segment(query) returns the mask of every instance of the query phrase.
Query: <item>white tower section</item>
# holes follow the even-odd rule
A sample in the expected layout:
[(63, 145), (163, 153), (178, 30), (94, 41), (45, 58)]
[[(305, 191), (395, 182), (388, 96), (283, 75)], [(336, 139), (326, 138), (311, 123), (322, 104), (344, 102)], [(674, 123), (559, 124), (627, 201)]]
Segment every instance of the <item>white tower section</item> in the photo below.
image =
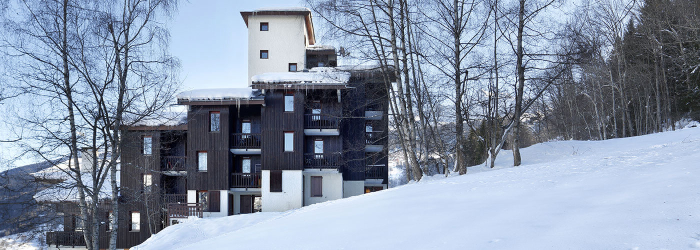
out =
[[(310, 10), (303, 8), (294, 8), (290, 9), (265, 9), (248, 12), (240, 12), (248, 28), (248, 83), (251, 84), (251, 77), (262, 73), (273, 72), (288, 72), (290, 69), (290, 64), (296, 64), (296, 69), (300, 71), (305, 68), (306, 50), (306, 46), (314, 44), (315, 40)], [(264, 57), (266, 51), (267, 58)]]

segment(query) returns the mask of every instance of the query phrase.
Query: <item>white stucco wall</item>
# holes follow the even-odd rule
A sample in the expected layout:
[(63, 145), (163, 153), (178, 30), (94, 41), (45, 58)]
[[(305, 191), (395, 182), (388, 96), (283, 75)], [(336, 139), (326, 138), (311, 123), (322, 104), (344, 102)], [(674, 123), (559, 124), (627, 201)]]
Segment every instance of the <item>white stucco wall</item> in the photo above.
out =
[(303, 175), (301, 170), (286, 170), (282, 171), (282, 192), (270, 192), (270, 170), (263, 170), (262, 173), (261, 193), (262, 203), (262, 212), (281, 212), (302, 207), (303, 197)]
[[(343, 198), (343, 181), (342, 174), (335, 170), (306, 170), (303, 172), (304, 178), (304, 204), (305, 206), (317, 203), (338, 199)], [(322, 197), (311, 197), (311, 188), (310, 184), (311, 176), (322, 176)]]
[[(307, 44), (305, 18), (301, 15), (290, 15), (286, 16), (278, 15), (252, 15), (248, 17), (248, 79), (249, 83), (252, 76), (263, 73), (272, 72), (287, 72), (289, 63), (297, 63), (297, 69), (300, 70), (305, 68), (306, 42)], [(269, 31), (260, 31), (260, 22), (269, 22)], [(260, 50), (268, 50), (269, 55), (268, 59), (260, 59)]]
[(343, 197), (345, 198), (358, 195), (364, 194), (364, 181), (344, 181), (343, 184), (344, 185), (343, 190)]

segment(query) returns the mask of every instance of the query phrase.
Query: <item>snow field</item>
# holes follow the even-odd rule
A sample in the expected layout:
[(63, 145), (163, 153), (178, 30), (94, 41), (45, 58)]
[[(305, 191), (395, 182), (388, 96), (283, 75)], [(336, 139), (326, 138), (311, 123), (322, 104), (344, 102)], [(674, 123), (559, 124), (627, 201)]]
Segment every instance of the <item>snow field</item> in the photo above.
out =
[(169, 227), (142, 244), (137, 249), (451, 249), (677, 249), (700, 248), (700, 127), (631, 138), (602, 141), (561, 141), (538, 144), (522, 150), (523, 166), (512, 167), (511, 151), (501, 151), (494, 170), (482, 165), (469, 168), (467, 176), (426, 177), (424, 181), (374, 193), (314, 205), (282, 213), (262, 213), (201, 220)]

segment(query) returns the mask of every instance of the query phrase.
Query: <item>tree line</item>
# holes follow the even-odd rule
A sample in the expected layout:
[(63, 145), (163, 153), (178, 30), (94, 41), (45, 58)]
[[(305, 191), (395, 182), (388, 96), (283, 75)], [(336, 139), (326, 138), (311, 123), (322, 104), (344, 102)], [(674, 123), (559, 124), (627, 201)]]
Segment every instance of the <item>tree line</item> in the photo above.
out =
[(554, 0), (382, 0), (357, 1), (307, 0), (320, 23), (325, 38), (340, 43), (349, 62), (373, 64), (383, 69), (385, 85), (390, 92), (391, 155), (405, 163), (407, 179), (418, 181), (425, 175), (457, 173), (465, 174), (469, 166), (485, 164), (493, 168), (495, 158), (503, 148), (512, 150), (514, 167), (521, 164), (520, 148), (539, 142), (556, 139), (599, 140), (640, 135), (674, 129), (676, 122), (683, 118), (698, 119), (697, 106), (699, 101), (698, 58), (700, 20), (698, 15), (700, 1), (694, 0), (583, 0), (575, 2)]

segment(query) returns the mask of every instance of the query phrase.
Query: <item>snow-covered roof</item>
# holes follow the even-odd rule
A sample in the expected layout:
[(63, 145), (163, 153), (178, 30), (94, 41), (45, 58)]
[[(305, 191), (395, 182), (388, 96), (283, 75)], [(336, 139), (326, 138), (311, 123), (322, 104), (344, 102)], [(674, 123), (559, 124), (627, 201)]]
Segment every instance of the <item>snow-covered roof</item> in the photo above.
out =
[(187, 114), (185, 110), (181, 112), (165, 112), (161, 114), (148, 117), (146, 117), (135, 123), (131, 126), (176, 126), (180, 125), (187, 124)]
[(273, 11), (281, 11), (279, 12), (286, 11), (312, 11), (308, 8), (304, 7), (263, 7), (265, 8), (260, 8), (253, 11), (254, 12)]
[(329, 84), (346, 84), (349, 80), (351, 76), (349, 72), (341, 71), (331, 67), (317, 67), (311, 69), (307, 72), (272, 72), (256, 75), (252, 77), (252, 82), (257, 83), (306, 83)]
[(314, 44), (315, 45), (310, 45), (306, 47), (306, 50), (315, 50), (313, 51), (320, 50), (335, 50), (335, 47), (334, 47), (330, 45), (326, 45)]
[(226, 100), (249, 99), (253, 99), (257, 98), (261, 96), (261, 92), (258, 90), (254, 90), (251, 88), (216, 88), (214, 89), (200, 89), (188, 91), (183, 92), (177, 95), (177, 100), (200, 101), (213, 101)]

